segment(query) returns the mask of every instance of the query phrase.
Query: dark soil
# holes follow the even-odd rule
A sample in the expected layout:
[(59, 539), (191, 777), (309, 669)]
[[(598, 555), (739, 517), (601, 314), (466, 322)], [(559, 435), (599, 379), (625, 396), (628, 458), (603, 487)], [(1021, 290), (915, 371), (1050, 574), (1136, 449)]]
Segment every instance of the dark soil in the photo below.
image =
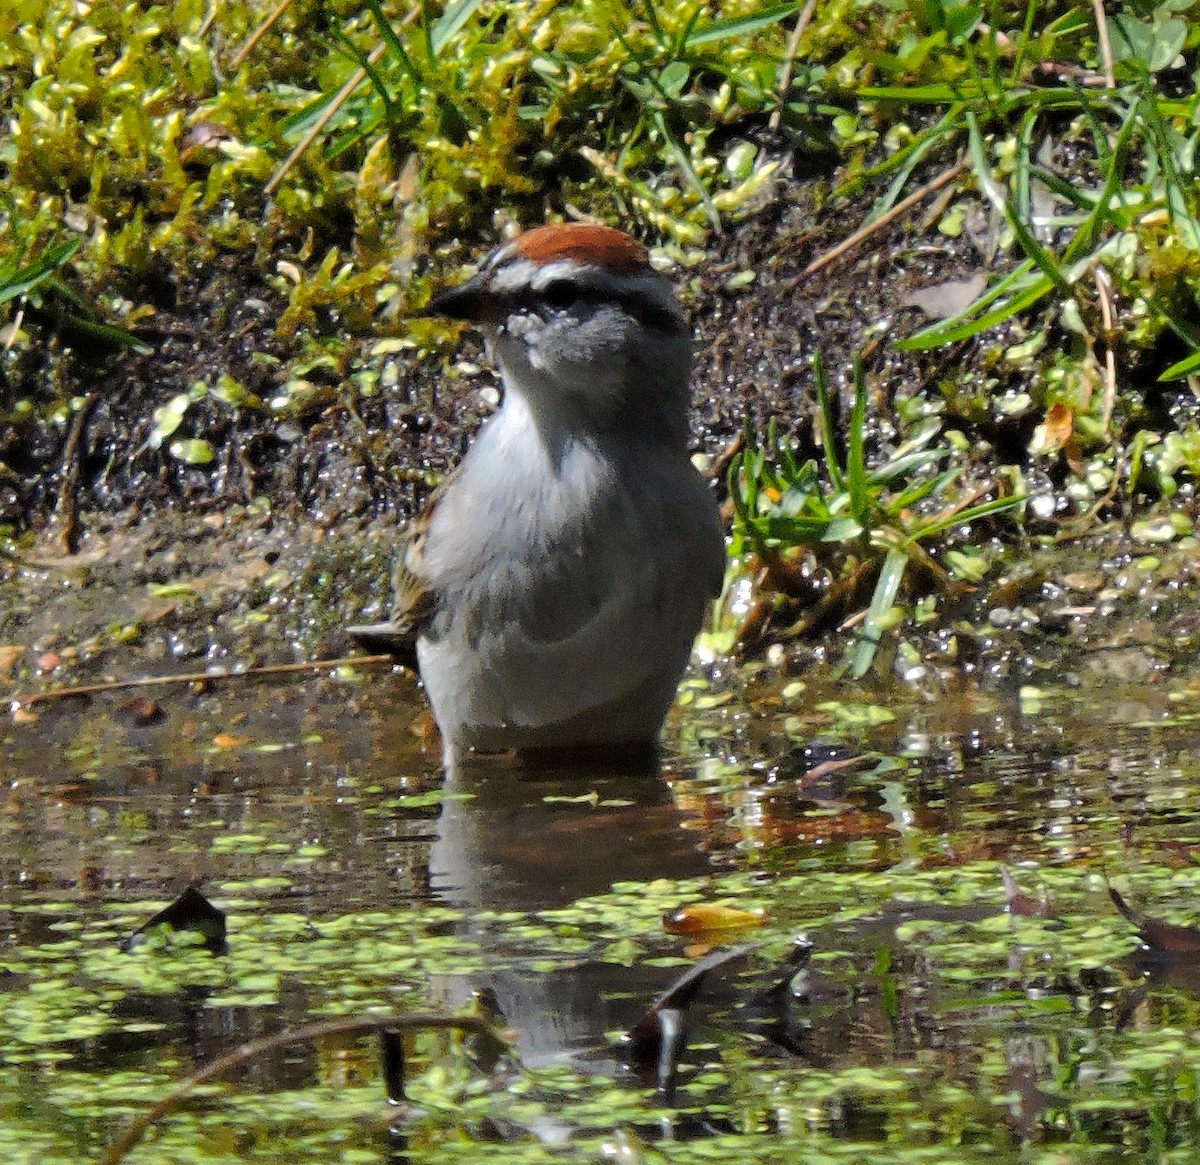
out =
[[(83, 435), (77, 503), (84, 513), (178, 508), (210, 512), (265, 496), (279, 515), (333, 529), (350, 518), (405, 517), (429, 486), (420, 471), (444, 472), (465, 450), (498, 385), (476, 337), (465, 332), (457, 349), (423, 359), (403, 351), (392, 356), (402, 366), (394, 384), (369, 397), (347, 388), (335, 369), (319, 368), (308, 375), (316, 390), (306, 410), (284, 421), (267, 409), (233, 408), (209, 399), (188, 412), (188, 431), (213, 443), (219, 454), (213, 465), (191, 468), (150, 444), (155, 409), (194, 384), (224, 372), (265, 402), (279, 393), (279, 367), (303, 347), (305, 337), (281, 339), (274, 325), (286, 305), (257, 264), (233, 256), (159, 293), (155, 316), (137, 331), (154, 352), (98, 351), (83, 337), (52, 336), (0, 382), (2, 397), (44, 399), (51, 377), (61, 400), (98, 393)], [(962, 358), (953, 349), (921, 360), (896, 358), (883, 340), (925, 320), (903, 304), (914, 288), (953, 279), (980, 266), (968, 242), (922, 235), (919, 220), (894, 225), (842, 262), (806, 282), (796, 278), (808, 261), (844, 237), (847, 225), (859, 222), (869, 205), (824, 207), (828, 181), (822, 177), (780, 180), (773, 200), (750, 219), (714, 240), (710, 265), (683, 273), (685, 300), (697, 330), (696, 445), (712, 453), (746, 424), (774, 416), (800, 428), (811, 404), (811, 356), (819, 345), (829, 369), (848, 371), (854, 354), (865, 349), (883, 406), (899, 387), (910, 396)], [(60, 494), (67, 426), (32, 421), (0, 434), (0, 458), (6, 466), (6, 519), (37, 530), (46, 527)], [(750, 285), (729, 291), (730, 279), (747, 270), (757, 275)], [(380, 336), (349, 337), (364, 352)], [(474, 374), (456, 371), (460, 363), (480, 367)], [(481, 257), (495, 240), (480, 240)]]
[[(280, 660), (348, 650), (341, 625), (385, 615), (391, 550), (397, 531), (440, 474), (456, 461), (496, 398), (498, 383), (474, 334), (443, 355), (394, 354), (401, 375), (373, 396), (362, 396), (327, 369), (314, 371), (311, 404), (282, 422), (271, 410), (200, 401), (189, 414), (190, 431), (209, 440), (219, 453), (211, 465), (191, 468), (151, 445), (154, 408), (223, 371), (265, 401), (279, 390), (273, 356), (282, 364), (305, 337), (283, 341), (275, 329), (282, 299), (253, 265), (232, 258), (158, 294), (158, 312), (141, 332), (154, 354), (89, 350), (80, 338), (47, 332), (47, 344), (8, 368), (0, 390), (7, 399), (45, 398), (48, 380), (62, 399), (92, 395), (72, 458), (69, 425), (33, 420), (0, 432), (0, 520), (28, 533), (0, 563), (0, 643), (28, 649), (9, 668), (19, 689), (94, 675), (111, 650), (137, 651), (146, 661), (103, 664), (116, 674)], [(818, 346), (844, 399), (854, 354), (862, 352), (872, 395), (872, 439), (893, 436), (893, 403), (951, 381), (951, 422), (969, 434), (979, 466), (1023, 461), (1032, 421), (1004, 425), (961, 390), (964, 368), (984, 345), (952, 347), (921, 356), (898, 353), (888, 342), (927, 321), (908, 301), (915, 289), (961, 278), (987, 266), (977, 245), (926, 230), (919, 213), (881, 232), (844, 259), (805, 281), (800, 270), (859, 223), (868, 206), (827, 205), (826, 177), (781, 180), (770, 203), (715, 241), (706, 269), (684, 273), (684, 297), (698, 333), (695, 445), (720, 463), (720, 451), (745, 427), (775, 416), (799, 437), (801, 457), (820, 456), (812, 425), (812, 353)], [(1062, 653), (1039, 632), (1039, 649), (1025, 653), (1024, 638), (1041, 622), (1069, 630), (1073, 616), (1042, 620), (1048, 605), (1073, 609), (1060, 576), (1089, 566), (1087, 607), (1134, 558), (1118, 526), (1083, 560), (1073, 544), (1049, 565), (1004, 576), (1020, 602), (997, 604), (985, 591), (960, 601), (972, 667), (1019, 657), (1003, 674), (1030, 675)], [(1189, 561), (1155, 572), (1153, 585), (1170, 603)], [(1030, 613), (979, 630), (988, 610), (998, 605)], [(929, 651), (954, 668), (964, 661), (944, 648), (945, 619)], [(366, 352), (380, 337), (362, 335), (347, 342)], [(805, 664), (824, 653), (821, 644), (801, 651)], [(1092, 638), (1089, 621), (1065, 642)], [(185, 593), (163, 594), (170, 583), (189, 584)]]

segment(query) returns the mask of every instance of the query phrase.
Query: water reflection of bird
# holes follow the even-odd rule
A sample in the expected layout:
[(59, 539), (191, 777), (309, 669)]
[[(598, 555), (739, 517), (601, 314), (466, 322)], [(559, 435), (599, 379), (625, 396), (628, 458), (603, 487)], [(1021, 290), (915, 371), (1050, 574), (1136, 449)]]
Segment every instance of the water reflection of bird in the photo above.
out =
[(505, 392), (503, 403), (462, 462), (409, 528), (398, 566), (396, 607), (391, 622), (351, 628), (352, 634), (375, 647), (413, 644), (442, 738), (447, 766), (474, 750), (654, 745), (709, 601), (719, 591), (724, 562), (722, 533), (715, 500), (688, 458), (691, 336), (669, 282), (654, 270), (642, 245), (612, 228), (573, 224), (539, 227), (499, 247), (472, 279), (433, 298), (431, 311), (480, 325), (498, 364)]
[(679, 954), (678, 942), (657, 928), (631, 932), (644, 956), (631, 967), (602, 957), (613, 936), (604, 932), (612, 917), (595, 905), (578, 908), (574, 922), (584, 943), (565, 956), (556, 941), (514, 922), (514, 915), (565, 907), (611, 893), (614, 883), (699, 878), (711, 869), (663, 780), (647, 779), (644, 770), (589, 770), (577, 764), (556, 772), (548, 767), (525, 769), (505, 764), (471, 764), (451, 769), (430, 855), (431, 887), (438, 898), (464, 911), (462, 927), (478, 943), (486, 970), (441, 978), (436, 985), (444, 1009), (457, 1012), (480, 987), (490, 992), (503, 1026), (517, 1030), (520, 1059), (528, 1066), (587, 1058), (593, 1071), (614, 1070), (604, 1033), (628, 1028), (676, 971), (653, 964), (652, 954)]

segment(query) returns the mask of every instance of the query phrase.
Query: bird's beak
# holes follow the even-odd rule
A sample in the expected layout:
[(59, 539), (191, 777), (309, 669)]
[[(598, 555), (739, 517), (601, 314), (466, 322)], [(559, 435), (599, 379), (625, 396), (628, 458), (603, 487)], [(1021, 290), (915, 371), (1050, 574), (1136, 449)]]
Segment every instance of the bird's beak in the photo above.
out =
[(498, 322), (502, 314), (496, 295), (489, 287), (487, 278), (483, 273), (479, 273), (464, 283), (437, 293), (430, 301), (425, 314), (445, 316), (451, 319), (480, 323)]

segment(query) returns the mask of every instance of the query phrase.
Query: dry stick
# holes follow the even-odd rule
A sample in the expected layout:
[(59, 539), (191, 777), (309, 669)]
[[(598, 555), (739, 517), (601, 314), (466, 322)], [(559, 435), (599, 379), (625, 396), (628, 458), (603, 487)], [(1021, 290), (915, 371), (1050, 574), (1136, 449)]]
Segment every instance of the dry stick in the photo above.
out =
[(964, 160), (951, 167), (898, 203), (877, 219), (863, 226), (830, 250), (815, 259), (787, 284), (786, 291), (794, 290), (805, 280), (835, 261), (899, 217), (931, 194), (952, 182), (968, 169), (968, 162)]
[(745, 433), (742, 429), (718, 451), (706, 468), (704, 476), (713, 481), (724, 484), (730, 465), (745, 446)]
[[(265, 193), (272, 196), (299, 157), (303, 154), (361, 82), (367, 77), (367, 70), (359, 67), (335, 96), (317, 121), (272, 177), (265, 187)], [(424, 3), (415, 6), (398, 25), (402, 29), (414, 23), (423, 14)], [(367, 57), (367, 64), (373, 66), (383, 55), (387, 46), (387, 41), (381, 41)]]
[(1108, 489), (1095, 502), (1088, 511), (1077, 519), (1068, 527), (1057, 532), (1052, 539), (1054, 545), (1086, 536), (1091, 532), (1092, 523), (1098, 516), (1114, 499), (1120, 486), (1120, 463), (1113, 474), (1112, 481)]
[(463, 1031), (504, 1042), (498, 1032), (482, 1018), (475, 1016), (449, 1016), (434, 1014), (417, 1014), (400, 1017), (374, 1016), (320, 1022), (246, 1043), (185, 1079), (170, 1094), (133, 1122), (129, 1127), (109, 1148), (98, 1165), (117, 1165), (142, 1138), (149, 1127), (164, 1117), (196, 1086), (207, 1082), (262, 1055), (300, 1043), (307, 1043), (330, 1036), (346, 1035), (354, 1036), (389, 1030), (408, 1031), (447, 1029)]
[(217, 7), (216, 3), (211, 3), (202, 23), (195, 34), (198, 39), (202, 39), (207, 36), (212, 27), (217, 15)]
[(78, 488), (81, 469), (80, 448), (89, 413), (99, 398), (99, 394), (93, 391), (87, 394), (73, 418), (64, 449), (61, 491), (54, 511), (54, 521), (58, 528), (57, 534), (62, 555), (74, 555), (78, 507)]
[(56, 689), (27, 696), (15, 695), (5, 701), (14, 707), (29, 707), (37, 703), (62, 698), (130, 689), (186, 683), (200, 683), (319, 670), (330, 670), (347, 665), (373, 665), (396, 662), (395, 657), (389, 654), (346, 657), (322, 661), (309, 661), (249, 668), (239, 672), (198, 672), (175, 675), (163, 675), (120, 681), (113, 681)]
[[(340, 108), (358, 86), (367, 76), (367, 69), (359, 67), (351, 76), (266, 185), (265, 192), (268, 196), (273, 195), (287, 174), (299, 158), (322, 132)], [(369, 65), (374, 65), (382, 56), (387, 46), (386, 42), (381, 42), (372, 50), (367, 59)]]
[(1107, 88), (1112, 89), (1116, 88), (1114, 69), (1114, 63), (1106, 16), (1104, 9), (1104, 0), (1091, 0), (1095, 16), (1100, 50), (1104, 68), (1105, 83)]
[(292, 4), (294, 0), (281, 0), (280, 4), (252, 34), (231, 61), (231, 70), (235, 72), (258, 43), (280, 18)]
[(1107, 83), (1104, 76), (1092, 70), (1064, 62), (1048, 61), (1043, 61), (1034, 66), (1036, 73), (1052, 76), (1057, 78), (1066, 77), (1073, 77), (1083, 86), (1091, 88), (1105, 87)]
[(783, 102), (791, 81), (795, 59), (798, 53), (800, 41), (815, 12), (816, 0), (808, 0), (799, 17), (789, 40), (782, 65), (777, 92), (779, 103), (769, 116), (768, 127), (772, 132), (778, 129), (781, 119)]
[(1107, 435), (1110, 428), (1117, 390), (1114, 342), (1115, 329), (1114, 322), (1112, 281), (1107, 271), (1099, 265), (1093, 265), (1092, 272), (1100, 305), (1105, 348), (1104, 372), (1103, 429)]

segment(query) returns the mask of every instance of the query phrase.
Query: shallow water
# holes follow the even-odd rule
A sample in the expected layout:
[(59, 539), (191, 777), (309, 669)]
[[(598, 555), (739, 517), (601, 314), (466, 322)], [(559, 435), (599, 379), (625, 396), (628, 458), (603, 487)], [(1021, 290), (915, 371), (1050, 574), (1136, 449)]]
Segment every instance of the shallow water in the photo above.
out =
[[(1197, 1150), (1195, 1006), (1185, 963), (1151, 975), (1128, 958), (1137, 943), (1104, 896), (1105, 874), (1149, 915), (1187, 921), (1200, 893), (1200, 735), (1195, 728), (1200, 693), (1186, 686), (1069, 694), (964, 691), (931, 704), (829, 705), (846, 689), (787, 693), (764, 681), (727, 700), (700, 687), (672, 723), (660, 773), (528, 771), (484, 761), (441, 780), (435, 745), (420, 736), (420, 696), (404, 674), (267, 684), (235, 681), (206, 692), (158, 695), (153, 709), (117, 695), (41, 704), (36, 723), (6, 723), (0, 735), (0, 1093), (0, 1126), (36, 1160), (96, 1154), (123, 1119), (191, 1070), (247, 1039), (327, 1014), (462, 1008), (483, 988), (531, 1074), (526, 1104), (540, 1100), (560, 1124), (546, 1134), (546, 1112), (511, 1111), (513, 1088), (488, 1084), (445, 1044), (422, 1048), (417, 1064), (453, 1074), (487, 1121), (438, 1119), (414, 1142), (385, 1133), (374, 1054), (351, 1048), (272, 1055), (236, 1077), (242, 1102), (320, 1087), (329, 1114), (305, 1126), (307, 1153), (321, 1160), (346, 1143), (363, 1159), (470, 1159), (470, 1152), (575, 1152), (594, 1160), (599, 1139), (622, 1127), (682, 1161), (691, 1154), (816, 1160), (1163, 1160)], [(662, 909), (712, 898), (765, 910), (765, 927), (704, 939), (764, 944), (713, 976), (690, 1014), (678, 1092), (653, 1096), (622, 1072), (613, 1041), (704, 948), (661, 929)], [(229, 912), (229, 956), (190, 950), (119, 955), (115, 943), (191, 883)], [(297, 1159), (263, 1106), (251, 1117), (228, 1096), (186, 1118), (241, 1134), (212, 1149), (215, 1159)], [(576, 1113), (537, 1070), (566, 1071), (576, 1091), (616, 1077), (623, 1099)], [(1006, 918), (1002, 863), (1032, 895), (1048, 890), (1057, 920)], [(810, 972), (794, 982), (783, 966), (795, 937), (813, 944)], [(334, 1085), (375, 1116), (348, 1115), (328, 1098)], [(178, 1159), (168, 1133), (135, 1159)]]

